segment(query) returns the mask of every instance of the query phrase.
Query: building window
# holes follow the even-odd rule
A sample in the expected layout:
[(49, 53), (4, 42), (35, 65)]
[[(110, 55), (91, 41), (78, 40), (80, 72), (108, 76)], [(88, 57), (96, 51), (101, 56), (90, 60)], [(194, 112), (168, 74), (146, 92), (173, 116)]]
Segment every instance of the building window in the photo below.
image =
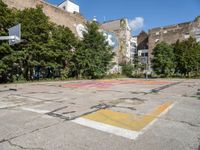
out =
[(148, 53), (142, 53), (141, 56), (144, 57), (148, 57)]
[(66, 6), (63, 6), (63, 9), (66, 10)]
[(143, 54), (140, 56), (144, 57), (145, 55), (145, 53), (141, 53)]

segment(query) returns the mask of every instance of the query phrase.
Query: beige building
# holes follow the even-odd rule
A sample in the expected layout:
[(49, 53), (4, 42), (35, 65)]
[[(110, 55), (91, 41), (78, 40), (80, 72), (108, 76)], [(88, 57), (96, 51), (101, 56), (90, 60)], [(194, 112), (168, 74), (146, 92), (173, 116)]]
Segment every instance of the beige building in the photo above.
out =
[[(38, 5), (42, 5), (43, 6), (43, 10), (46, 15), (49, 16), (50, 20), (51, 21), (59, 25), (63, 25), (69, 28), (74, 34), (78, 36), (78, 33), (80, 29), (80, 25), (81, 26), (85, 24), (87, 20), (82, 16), (80, 15), (79, 11), (79, 7), (78, 5), (73, 3), (70, 1), (69, 0), (65, 1), (58, 6), (57, 6), (50, 4), (43, 0), (3, 0), (4, 3), (8, 5), (8, 7), (12, 8), (21, 9), (21, 10), (27, 8), (34, 8)], [(65, 11), (64, 9), (65, 7)]]
[(117, 40), (116, 46), (113, 48), (116, 50), (114, 50), (116, 54), (116, 58), (115, 59), (118, 65), (128, 62), (131, 60), (131, 38), (132, 40), (131, 32), (131, 28), (129, 26), (128, 20), (126, 19), (118, 19), (120, 20), (116, 20), (105, 22), (101, 25), (102, 29), (115, 35), (115, 36)]

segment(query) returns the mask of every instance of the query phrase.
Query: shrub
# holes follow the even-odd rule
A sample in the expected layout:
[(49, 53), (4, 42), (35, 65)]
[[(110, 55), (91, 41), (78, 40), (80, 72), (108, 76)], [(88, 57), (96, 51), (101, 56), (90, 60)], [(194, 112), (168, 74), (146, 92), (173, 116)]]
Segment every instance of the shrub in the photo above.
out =
[(122, 65), (122, 74), (128, 77), (134, 77), (132, 75), (134, 68), (132, 64), (130, 63)]

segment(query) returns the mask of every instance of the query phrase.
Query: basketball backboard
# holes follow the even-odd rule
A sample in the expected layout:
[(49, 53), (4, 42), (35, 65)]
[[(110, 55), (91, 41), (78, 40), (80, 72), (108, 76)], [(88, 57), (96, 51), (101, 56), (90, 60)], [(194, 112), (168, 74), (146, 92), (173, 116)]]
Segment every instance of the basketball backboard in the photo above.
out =
[(19, 24), (15, 26), (10, 28), (9, 30), (8, 28), (9, 32), (9, 37), (13, 37), (10, 39), (9, 40), (9, 45), (13, 45), (21, 42), (21, 24)]

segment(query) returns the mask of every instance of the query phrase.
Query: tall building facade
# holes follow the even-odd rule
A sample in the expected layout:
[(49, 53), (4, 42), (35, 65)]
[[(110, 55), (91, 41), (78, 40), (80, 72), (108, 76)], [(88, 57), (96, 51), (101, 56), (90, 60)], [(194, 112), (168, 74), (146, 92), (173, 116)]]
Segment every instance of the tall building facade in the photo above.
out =
[(149, 47), (148, 44), (149, 40), (148, 33), (147, 33), (143, 31), (137, 36), (137, 45), (138, 57), (141, 64), (148, 64), (148, 51)]
[(137, 42), (137, 36), (132, 36), (130, 42), (130, 52), (131, 56), (130, 54), (131, 62), (133, 63), (135, 56), (137, 53), (137, 45), (138, 47)]
[(109, 21), (102, 24), (101, 27), (104, 30), (111, 33), (112, 34), (114, 34), (117, 40), (117, 46), (114, 47), (115, 55), (116, 53), (116, 57), (115, 59), (118, 65), (131, 61), (131, 41), (132, 37), (131, 32), (131, 28), (129, 26), (128, 19), (118, 19), (120, 20)]

